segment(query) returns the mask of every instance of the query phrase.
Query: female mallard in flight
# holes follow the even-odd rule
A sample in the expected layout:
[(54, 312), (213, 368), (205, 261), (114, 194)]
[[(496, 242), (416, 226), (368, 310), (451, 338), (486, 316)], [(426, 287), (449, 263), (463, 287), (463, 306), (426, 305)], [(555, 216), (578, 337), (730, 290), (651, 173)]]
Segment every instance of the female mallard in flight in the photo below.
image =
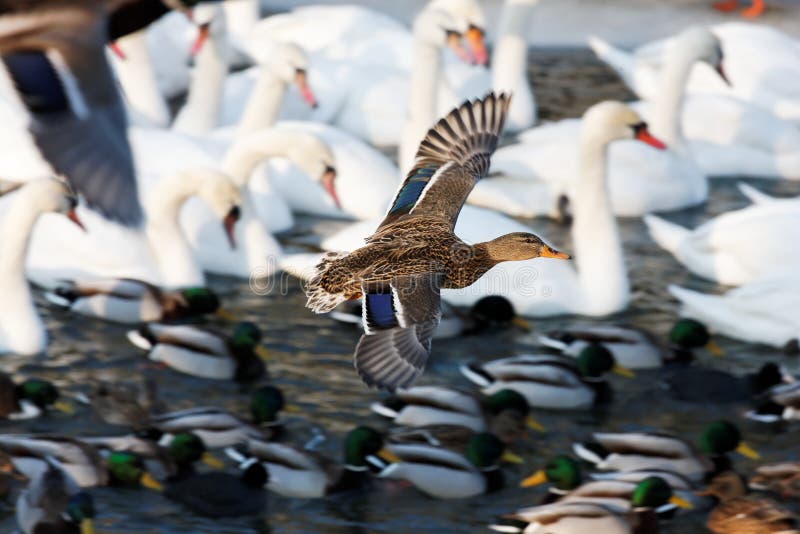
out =
[(203, 378), (250, 382), (263, 376), (267, 371), (263, 360), (267, 355), (266, 350), (260, 343), (262, 335), (260, 330), (253, 322), (240, 322), (236, 326), (232, 335), (227, 336), (202, 328), (190, 325), (146, 324), (128, 333), (128, 339), (139, 348), (149, 351), (149, 359), (157, 362), (161, 362), (180, 372)]
[(575, 454), (584, 460), (594, 464), (595, 468), (602, 470), (627, 471), (642, 469), (661, 469), (676, 472), (694, 481), (698, 481), (727, 467), (729, 461), (725, 455), (730, 452), (735, 451), (751, 459), (756, 459), (760, 456), (743, 441), (739, 429), (728, 421), (720, 420), (708, 424), (699, 438), (700, 451), (679, 437), (658, 433), (637, 432), (623, 433), (594, 433), (590, 442), (572, 444)]
[(73, 413), (72, 407), (67, 403), (58, 399), (60, 395), (57, 387), (48, 381), (34, 378), (26, 380), (18, 385), (7, 375), (0, 372), (0, 418), (17, 419), (28, 419), (38, 417), (51, 406), (56, 409), (65, 413)]
[(529, 233), (508, 234), (488, 242), (469, 245), (453, 234), (454, 226), (463, 205), (476, 182), (488, 171), (491, 155), (495, 149), (510, 102), (509, 95), (491, 93), (483, 99), (464, 103), (431, 128), (421, 143), (413, 166), (395, 197), (385, 218), (363, 247), (347, 254), (328, 254), (319, 264), (315, 275), (308, 284), (308, 307), (318, 313), (329, 312), (342, 301), (363, 298), (363, 319), (365, 332), (355, 350), (355, 367), (365, 384), (389, 390), (410, 387), (423, 371), (430, 353), (431, 339), (440, 319), (440, 288), (462, 288), (470, 285), (498, 263), (543, 257), (567, 259), (568, 255), (552, 249), (537, 236)]

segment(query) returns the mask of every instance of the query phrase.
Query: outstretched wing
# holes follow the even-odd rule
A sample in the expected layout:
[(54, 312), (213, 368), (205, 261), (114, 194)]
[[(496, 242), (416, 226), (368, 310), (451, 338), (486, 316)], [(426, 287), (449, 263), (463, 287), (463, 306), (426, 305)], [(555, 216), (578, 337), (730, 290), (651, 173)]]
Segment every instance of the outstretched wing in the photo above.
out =
[(383, 287), (363, 287), (363, 320), (365, 332), (356, 348), (354, 360), (356, 370), (367, 385), (393, 391), (398, 388), (408, 388), (422, 373), (430, 353), (431, 339), (441, 317), (440, 304), (440, 274), (399, 277)]
[(404, 217), (422, 216), (442, 218), (453, 227), (463, 205), (474, 186), (488, 171), (491, 155), (494, 151), (510, 104), (511, 95), (491, 93), (481, 100), (468, 101), (452, 111), (429, 130), (419, 147), (413, 167), (400, 187), (381, 226), (392, 223)]

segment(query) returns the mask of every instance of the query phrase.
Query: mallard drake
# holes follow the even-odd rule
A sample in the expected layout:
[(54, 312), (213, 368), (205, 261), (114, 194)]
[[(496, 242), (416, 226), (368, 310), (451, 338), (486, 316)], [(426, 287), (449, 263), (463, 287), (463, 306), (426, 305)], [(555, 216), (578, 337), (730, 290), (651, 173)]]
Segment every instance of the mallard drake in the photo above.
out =
[[(530, 325), (522, 318), (517, 316), (512, 304), (504, 297), (500, 295), (491, 295), (482, 298), (464, 313), (443, 301), (441, 307), (442, 315), (438, 326), (431, 339), (446, 339), (483, 332), (492, 328), (505, 328), (513, 326), (525, 332), (530, 332)], [(341, 322), (362, 325), (363, 312), (361, 303), (347, 301), (330, 312), (330, 317)]]
[(252, 381), (261, 377), (267, 372), (263, 359), (267, 358), (267, 351), (260, 343), (262, 335), (260, 330), (253, 322), (239, 322), (230, 337), (195, 326), (183, 325), (145, 324), (137, 330), (128, 331), (127, 338), (136, 346), (149, 352), (149, 359), (163, 363), (179, 372), (203, 378), (227, 380), (235, 379), (240, 382)]
[(726, 454), (735, 451), (751, 459), (757, 459), (759, 454), (743, 441), (739, 429), (728, 421), (721, 420), (710, 423), (706, 426), (699, 439), (700, 451), (679, 437), (663, 434), (642, 432), (620, 433), (593, 433), (591, 442), (573, 443), (573, 450), (580, 458), (593, 464), (596, 469), (605, 470), (629, 471), (643, 469), (660, 469), (680, 474), (694, 481), (700, 481), (709, 474), (717, 472), (729, 463)]
[(244, 442), (250, 439), (267, 440), (274, 438), (282, 431), (282, 423), (278, 418), (278, 413), (286, 407), (282, 391), (275, 386), (262, 386), (251, 393), (250, 408), (252, 421), (248, 422), (219, 408), (209, 407), (200, 407), (157, 415), (150, 419), (149, 425), (168, 435), (180, 432), (191, 432), (197, 435), (209, 449), (229, 447)]
[(593, 324), (579, 324), (552, 331), (538, 338), (543, 345), (560, 351), (569, 356), (577, 357), (585, 347), (592, 343), (600, 343), (610, 351), (618, 364), (630, 369), (644, 369), (661, 367), (665, 363), (686, 361), (692, 358), (692, 350), (704, 347), (716, 356), (722, 352), (714, 342), (704, 325), (691, 319), (680, 319), (673, 325), (668, 337), (668, 347), (662, 347), (649, 333), (636, 329), (613, 325)]
[(755, 409), (747, 412), (746, 416), (750, 419), (768, 423), (776, 422), (781, 420), (792, 421), (800, 420), (800, 382), (792, 382), (794, 383), (781, 384), (770, 388), (761, 395), (759, 404)]
[(268, 481), (268, 473), (260, 463), (254, 462), (237, 475), (219, 472), (197, 474), (168, 483), (164, 492), (166, 497), (182, 504), (195, 513), (204, 516), (214, 518), (260, 515), (266, 511), (267, 497), (264, 486)]
[(800, 462), (778, 462), (759, 466), (756, 470), (756, 473), (750, 479), (748, 484), (751, 489), (763, 491), (769, 491), (779, 495), (784, 498), (800, 499)]
[(612, 371), (623, 376), (631, 377), (633, 372), (616, 364), (611, 353), (600, 344), (591, 344), (584, 349), (576, 360), (550, 355), (521, 355), (492, 361), (485, 364), (474, 363), (461, 367), (462, 374), (480, 387), (485, 394), (490, 395), (502, 389), (510, 389), (522, 394), (532, 408), (561, 409), (577, 409), (586, 408), (596, 404), (609, 401), (611, 397), (611, 388), (603, 376), (608, 372)]
[(388, 444), (387, 449), (399, 459), (383, 468), (377, 476), (383, 478), (406, 480), (428, 496), (442, 499), (466, 498), (484, 494), (502, 488), (504, 484), (503, 476), (498, 464), (503, 459), (513, 463), (520, 463), (521, 459), (512, 454), (508, 454), (502, 441), (491, 433), (482, 432), (474, 435), (469, 441), (463, 454), (437, 447), (426, 445), (400, 444)]
[(454, 389), (438, 386), (417, 386), (400, 392), (381, 402), (372, 404), (371, 408), (373, 412), (393, 420), (395, 424), (413, 427), (423, 427), (431, 425), (451, 425), (464, 427), (476, 432), (491, 431), (507, 443), (512, 441), (524, 431), (525, 426), (540, 431), (544, 428), (529, 415), (530, 408), (524, 397), (519, 393), (510, 389), (501, 390), (483, 398)]
[(507, 532), (539, 532), (573, 534), (589, 532), (615, 533), (620, 532), (653, 532), (647, 529), (637, 530), (657, 520), (653, 517), (655, 512), (666, 507), (692, 507), (689, 503), (674, 495), (671, 487), (665, 480), (657, 476), (648, 476), (636, 484), (614, 481), (593, 482), (582, 486), (556, 503), (521, 510), (508, 517), (514, 521), (508, 525), (491, 525), (492, 530)]
[(287, 497), (315, 498), (336, 493), (358, 489), (367, 485), (370, 479), (368, 466), (385, 467), (387, 462), (398, 461), (397, 457), (384, 448), (384, 437), (371, 427), (359, 426), (350, 431), (343, 442), (344, 464), (340, 463), (314, 452), (284, 444), (250, 439), (243, 450), (228, 448), (225, 452), (244, 468), (258, 461), (266, 468), (270, 476), (266, 486), (270, 490)]
[(210, 288), (196, 287), (175, 291), (164, 291), (149, 283), (131, 279), (107, 279), (103, 280), (64, 282), (44, 294), (47, 300), (60, 307), (76, 313), (109, 321), (128, 324), (157, 321), (169, 321), (190, 318), (202, 315), (216, 313), (226, 318), (220, 307), (219, 298)]
[(364, 333), (355, 350), (355, 368), (367, 385), (389, 390), (410, 387), (423, 371), (430, 353), (431, 338), (441, 318), (439, 288), (462, 288), (471, 284), (498, 263), (544, 257), (567, 259), (568, 255), (554, 250), (533, 234), (519, 232), (471, 246), (454, 236), (453, 229), (464, 202), (475, 184), (488, 170), (490, 158), (495, 149), (511, 97), (491, 93), (483, 99), (465, 103), (437, 123), (426, 135), (420, 146), (412, 169), (398, 191), (385, 218), (363, 247), (348, 254), (333, 253), (323, 257), (307, 287), (308, 307), (317, 313), (327, 313), (346, 300), (362, 298), (364, 303)]
[(70, 404), (59, 399), (60, 394), (58, 388), (49, 381), (34, 378), (28, 379), (20, 384), (15, 384), (8, 375), (0, 373), (0, 418), (17, 419), (29, 419), (38, 417), (50, 407), (65, 413), (72, 414), (73, 410)]
[(715, 476), (704, 490), (698, 493), (715, 497), (719, 500), (719, 504), (710, 512), (706, 525), (708, 529), (715, 534), (760, 534), (767, 533), (798, 534), (798, 516), (789, 510), (782, 507), (770, 499), (753, 495), (748, 495), (745, 483), (740, 475), (732, 471), (726, 471)]
[(43, 532), (93, 534), (94, 503), (90, 494), (80, 491), (70, 476), (52, 463), (47, 463), (45, 468), (36, 476), (31, 478), (29, 486), (21, 493), (16, 503), (16, 518), (17, 524), (23, 534), (35, 534)]

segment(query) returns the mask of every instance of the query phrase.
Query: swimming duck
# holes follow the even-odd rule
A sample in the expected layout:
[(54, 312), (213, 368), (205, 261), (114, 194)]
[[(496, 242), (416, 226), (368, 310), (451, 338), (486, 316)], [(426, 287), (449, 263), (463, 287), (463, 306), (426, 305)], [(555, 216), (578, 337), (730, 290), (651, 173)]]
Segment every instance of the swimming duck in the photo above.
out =
[(800, 462), (780, 462), (761, 465), (756, 468), (756, 472), (749, 480), (748, 485), (752, 490), (769, 491), (778, 495), (784, 499), (800, 499)]
[(542, 431), (543, 427), (530, 416), (530, 408), (525, 398), (519, 393), (510, 389), (499, 390), (486, 397), (482, 397), (439, 386), (416, 386), (399, 392), (393, 396), (381, 402), (371, 404), (371, 410), (378, 414), (391, 419), (395, 424), (413, 427), (427, 427), (431, 425), (452, 425), (464, 427), (476, 432), (490, 431), (507, 443), (521, 435), (526, 427)]
[(137, 428), (141, 428), (151, 414), (165, 412), (164, 403), (159, 398), (156, 383), (146, 374), (142, 382), (131, 382), (115, 380), (111, 381), (96, 381), (86, 395), (77, 394), (76, 399), (80, 402), (90, 405), (95, 414), (106, 423), (113, 425)]
[(764, 395), (772, 388), (792, 378), (773, 362), (769, 362), (762, 365), (758, 371), (740, 376), (718, 369), (693, 366), (673, 370), (663, 382), (667, 390), (676, 398), (682, 401), (700, 403), (725, 403), (740, 402), (757, 399)]
[(93, 519), (95, 515), (94, 503), (90, 494), (80, 491), (68, 474), (52, 463), (48, 463), (45, 469), (31, 479), (29, 485), (20, 495), (16, 503), (16, 521), (23, 534), (34, 534), (43, 532), (94, 534)]
[(143, 325), (137, 330), (128, 331), (127, 337), (136, 346), (148, 351), (150, 360), (163, 363), (179, 372), (203, 378), (227, 380), (233, 379), (240, 382), (252, 381), (266, 374), (266, 367), (263, 361), (267, 356), (266, 349), (259, 344), (262, 336), (260, 329), (253, 322), (240, 322), (229, 337), (199, 327), (187, 325), (169, 325), (154, 323)]
[(119, 323), (128, 324), (156, 321), (170, 321), (190, 318), (213, 313), (226, 317), (220, 307), (219, 298), (210, 288), (196, 287), (173, 291), (165, 291), (146, 282), (129, 279), (64, 281), (44, 295), (54, 304), (82, 315)]
[(747, 412), (747, 418), (763, 422), (770, 423), (776, 422), (781, 420), (792, 421), (800, 420), (800, 382), (789, 383), (776, 385), (763, 393), (760, 398), (757, 407), (753, 410)]
[(29, 419), (38, 417), (50, 407), (67, 414), (74, 411), (69, 403), (59, 399), (60, 394), (58, 388), (49, 381), (34, 378), (28, 379), (17, 385), (8, 375), (0, 372), (0, 418), (17, 419)]
[[(673, 494), (672, 488), (665, 480), (657, 476), (648, 476), (636, 484), (610, 481), (590, 483), (586, 487), (586, 495), (580, 495), (580, 488), (563, 499), (555, 503), (520, 510), (508, 517), (512, 520), (509, 524), (491, 525), (492, 530), (503, 532), (533, 532), (541, 531), (556, 534), (576, 534), (585, 532), (622, 533), (640, 532), (633, 527), (640, 527), (656, 520), (653, 516), (657, 511), (670, 507), (691, 508), (690, 504)], [(595, 488), (588, 488), (593, 484), (597, 484)], [(653, 530), (641, 530), (649, 532)]]
[(483, 364), (475, 363), (461, 366), (460, 370), (467, 378), (480, 387), (485, 394), (489, 395), (503, 389), (511, 389), (521, 394), (532, 408), (561, 409), (582, 409), (593, 405), (610, 401), (612, 394), (611, 387), (605, 379), (605, 374), (611, 371), (626, 377), (634, 376), (631, 371), (616, 364), (611, 353), (600, 344), (590, 344), (581, 352), (576, 360), (550, 355), (522, 355), (499, 359)]
[[(442, 301), (442, 316), (438, 327), (434, 334), (432, 339), (447, 339), (464, 335), (470, 335), (483, 332), (488, 329), (497, 328), (504, 328), (513, 326), (525, 332), (530, 332), (530, 325), (522, 318), (516, 315), (513, 306), (506, 298), (500, 295), (492, 295), (480, 298), (465, 314)], [(341, 322), (362, 325), (362, 304), (354, 302), (345, 302), (330, 313), (330, 317)]]
[(384, 466), (389, 462), (399, 460), (384, 447), (384, 437), (371, 427), (359, 426), (350, 431), (343, 442), (344, 464), (340, 463), (314, 452), (284, 444), (249, 439), (244, 449), (226, 449), (226, 453), (245, 468), (255, 462), (263, 464), (269, 474), (267, 489), (288, 497), (313, 498), (363, 488), (369, 481), (369, 465)]
[(420, 146), (414, 166), (401, 186), (384, 220), (365, 246), (348, 254), (330, 254), (323, 259), (307, 287), (308, 307), (317, 313), (329, 312), (343, 301), (363, 296), (365, 332), (355, 350), (355, 368), (367, 385), (390, 390), (410, 387), (422, 372), (430, 353), (430, 340), (440, 318), (439, 287), (466, 287), (499, 262), (544, 257), (565, 259), (570, 257), (551, 248), (536, 235), (523, 233), (509, 234), (486, 243), (467, 245), (452, 233), (462, 206), (473, 186), (487, 170), (489, 159), (496, 146), (510, 99), (505, 93), (497, 97), (492, 93), (482, 100), (464, 103), (431, 129)]
[(700, 450), (680, 438), (666, 434), (641, 432), (621, 433), (593, 433), (591, 442), (573, 443), (573, 451), (582, 459), (593, 464), (595, 468), (602, 470), (628, 471), (642, 469), (661, 469), (678, 473), (694, 481), (700, 481), (710, 473), (718, 472), (731, 462), (725, 455), (730, 452), (735, 451), (751, 459), (756, 459), (760, 456), (741, 439), (741, 433), (735, 425), (727, 421), (721, 420), (710, 423), (706, 426), (699, 438)]
[(800, 532), (797, 515), (768, 498), (748, 494), (744, 480), (737, 472), (727, 471), (716, 476), (700, 494), (716, 497), (720, 503), (709, 513), (706, 527), (715, 534), (757, 534), (770, 532), (788, 534), (796, 534)]
[(200, 407), (157, 415), (150, 419), (149, 425), (168, 435), (184, 432), (190, 432), (198, 436), (209, 449), (229, 447), (252, 439), (267, 440), (276, 437), (282, 430), (282, 422), (277, 418), (280, 411), (286, 407), (282, 391), (275, 386), (263, 386), (251, 392), (250, 409), (252, 421), (246, 421), (220, 408), (208, 407)]
[[(749, 7), (743, 9), (740, 13), (741, 16), (745, 18), (752, 19), (756, 18), (762, 14), (766, 8), (765, 0), (752, 0)], [(730, 12), (736, 9), (739, 5), (739, 0), (721, 0), (713, 3), (712, 6), (716, 10), (724, 12)]]
[(505, 484), (498, 463), (502, 458), (514, 463), (520, 463), (521, 459), (512, 454), (508, 454), (502, 441), (491, 433), (481, 432), (472, 437), (462, 454), (429, 445), (395, 444), (388, 445), (387, 449), (400, 459), (385, 467), (378, 473), (377, 477), (405, 480), (427, 495), (442, 499), (467, 498), (498, 490)]
[(32, 436), (5, 434), (0, 436), (0, 450), (9, 455), (15, 468), (29, 479), (33, 478), (44, 472), (51, 463), (64, 471), (81, 487), (105, 486), (109, 481), (109, 474), (98, 452), (89, 444), (71, 437), (51, 435), (38, 435)]

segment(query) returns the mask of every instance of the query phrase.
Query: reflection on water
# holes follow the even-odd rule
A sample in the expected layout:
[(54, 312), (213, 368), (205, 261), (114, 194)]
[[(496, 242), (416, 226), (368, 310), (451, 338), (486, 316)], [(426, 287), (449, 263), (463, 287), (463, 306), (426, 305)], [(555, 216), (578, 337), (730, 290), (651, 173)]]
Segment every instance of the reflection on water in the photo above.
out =
[[(481, 531), (495, 516), (539, 501), (541, 490), (516, 490), (516, 482), (553, 454), (566, 451), (570, 442), (601, 426), (609, 430), (626, 430), (650, 426), (665, 428), (689, 437), (697, 435), (706, 421), (724, 416), (739, 420), (742, 405), (708, 406), (680, 403), (669, 399), (658, 386), (660, 371), (641, 371), (633, 381), (612, 377), (616, 392), (615, 403), (607, 410), (574, 414), (536, 413), (536, 418), (548, 428), (547, 436), (532, 436), (530, 443), (514, 447), (528, 462), (506, 470), (510, 488), (492, 495), (444, 504), (423, 496), (401, 483), (376, 484), (375, 491), (323, 500), (294, 500), (270, 495), (268, 520), (248, 518), (216, 521), (195, 517), (153, 492), (101, 488), (93, 491), (99, 506), (98, 532), (131, 533), (154, 532), (185, 533), (302, 532), (351, 533), (416, 531), (447, 532)], [(320, 449), (338, 455), (338, 439), (355, 424), (385, 425), (367, 409), (379, 394), (364, 388), (353, 371), (351, 357), (359, 333), (353, 328), (313, 315), (304, 306), (305, 297), (297, 284), (290, 285), (286, 295), (257, 296), (250, 292), (247, 283), (214, 277), (211, 285), (220, 292), (229, 310), (260, 325), (272, 357), (269, 367), (273, 379), (304, 412), (289, 415), (290, 436), (303, 443), (317, 426), (329, 436)], [(247, 395), (236, 384), (196, 379), (153, 367), (125, 339), (126, 327), (80, 319), (42, 305), (41, 309), (53, 341), (45, 359), (6, 358), (4, 369), (51, 379), (65, 392), (86, 391), (94, 378), (118, 379), (146, 373), (156, 377), (164, 402), (173, 410), (201, 404), (221, 406), (245, 414)], [(679, 264), (650, 241), (640, 220), (620, 221), (634, 298), (630, 310), (612, 320), (647, 329), (662, 338), (674, 319), (677, 308), (664, 289), (670, 282), (713, 292), (721, 288), (690, 276)], [(594, 100), (628, 95), (610, 73), (584, 53), (536, 51), (532, 70), (543, 117), (577, 116)], [(458, 364), (472, 359), (487, 360), (534, 349), (535, 334), (510, 331), (476, 337), (436, 342), (432, 362), (420, 383), (470, 386), (457, 370)], [(100, 423), (88, 409), (80, 408), (72, 419), (60, 414), (28, 423), (2, 422), (4, 432), (60, 432), (81, 435), (123, 431)], [(777, 350), (720, 339), (727, 355), (722, 360), (700, 355), (703, 363), (738, 373), (753, 370), (769, 358), (794, 366)], [(714, 215), (745, 205), (732, 180), (714, 182), (710, 205), (669, 215), (669, 219), (692, 227)], [(768, 462), (797, 457), (792, 436), (741, 422), (746, 436)], [(558, 247), (571, 251), (568, 229), (546, 220), (528, 222)], [(674, 521), (663, 530), (676, 533), (697, 532), (704, 515), (695, 513)], [(765, 191), (781, 195), (800, 195), (800, 183), (752, 182)], [(13, 502), (0, 506), (0, 533), (13, 531)], [(343, 223), (302, 220), (300, 228), (320, 227), (331, 232)], [(562, 319), (534, 321), (535, 330), (548, 330), (568, 322)], [(737, 458), (737, 464), (751, 469), (753, 465)]]

